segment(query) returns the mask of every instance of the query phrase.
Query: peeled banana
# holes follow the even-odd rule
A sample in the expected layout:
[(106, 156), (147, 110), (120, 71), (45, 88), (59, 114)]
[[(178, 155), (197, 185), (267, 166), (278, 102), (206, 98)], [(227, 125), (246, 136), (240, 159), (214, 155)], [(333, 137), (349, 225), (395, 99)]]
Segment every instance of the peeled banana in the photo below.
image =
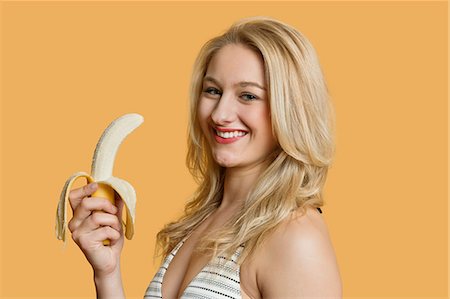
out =
[[(68, 178), (62, 190), (59, 201), (56, 214), (56, 235), (58, 239), (66, 241), (67, 221), (67, 208), (69, 193), (73, 184), (78, 178), (83, 177), (87, 179), (88, 183), (94, 182), (98, 182), (98, 188), (96, 192), (91, 195), (94, 197), (101, 197), (106, 198), (114, 204), (115, 194), (121, 197), (124, 202), (126, 212), (125, 235), (127, 239), (131, 240), (134, 234), (134, 230), (136, 199), (136, 194), (135, 190), (131, 184), (124, 180), (117, 178), (112, 175), (115, 159), (119, 146), (129, 134), (142, 124), (144, 119), (141, 115), (134, 113), (130, 113), (122, 116), (113, 121), (106, 129), (103, 133), (98, 142), (93, 157), (91, 169), (91, 175), (85, 172), (79, 172), (75, 173)], [(103, 245), (109, 245), (109, 240), (104, 240)]]

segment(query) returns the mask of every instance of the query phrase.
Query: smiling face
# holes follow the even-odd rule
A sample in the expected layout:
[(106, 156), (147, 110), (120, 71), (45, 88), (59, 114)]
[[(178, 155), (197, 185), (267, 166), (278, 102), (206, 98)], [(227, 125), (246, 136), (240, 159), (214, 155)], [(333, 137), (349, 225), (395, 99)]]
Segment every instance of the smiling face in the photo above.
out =
[(222, 48), (212, 57), (203, 80), (203, 85), (198, 107), (198, 118), (203, 132), (210, 146), (213, 157), (219, 165), (229, 168), (233, 167), (252, 168), (261, 164), (276, 147), (277, 143), (272, 133), (267, 86), (265, 81), (263, 60), (259, 54), (245, 46), (238, 44), (229, 44)]

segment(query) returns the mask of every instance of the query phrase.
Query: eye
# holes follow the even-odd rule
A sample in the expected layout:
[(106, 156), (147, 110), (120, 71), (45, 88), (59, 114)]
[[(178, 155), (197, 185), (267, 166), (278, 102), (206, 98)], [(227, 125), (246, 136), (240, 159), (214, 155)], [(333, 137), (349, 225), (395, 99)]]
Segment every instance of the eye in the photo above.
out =
[(216, 88), (212, 87), (208, 87), (204, 89), (203, 92), (213, 96), (220, 95), (221, 95), (221, 92)]
[(252, 101), (258, 99), (258, 97), (252, 94), (248, 93), (245, 93), (241, 95), (241, 98), (245, 101)]

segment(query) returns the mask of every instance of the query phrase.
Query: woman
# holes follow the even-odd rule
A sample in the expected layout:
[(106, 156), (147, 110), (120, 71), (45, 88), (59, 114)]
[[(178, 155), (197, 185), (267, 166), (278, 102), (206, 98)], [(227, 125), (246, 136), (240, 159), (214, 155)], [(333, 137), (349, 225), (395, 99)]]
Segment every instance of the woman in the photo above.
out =
[[(199, 183), (198, 189), (186, 207), (184, 217), (170, 224), (158, 233), (158, 241), (166, 259), (147, 289), (145, 297), (152, 298), (341, 298), (341, 281), (335, 256), (325, 223), (319, 212), (323, 204), (322, 191), (334, 150), (332, 111), (325, 82), (314, 50), (306, 38), (290, 26), (269, 18), (256, 17), (242, 20), (231, 27), (226, 33), (211, 40), (204, 45), (195, 63), (191, 87), (191, 107), (187, 162), (189, 169)], [(102, 198), (93, 198), (81, 206), (82, 199), (96, 191), (95, 183), (71, 191), (70, 200), (75, 214), (69, 225), (75, 240), (93, 267), (98, 297), (124, 297), (119, 264), (123, 240), (123, 232), (119, 221), (123, 204), (118, 200), (117, 208)], [(112, 246), (102, 246), (105, 235), (100, 230), (110, 226), (108, 237)], [(92, 211), (99, 211), (93, 221)]]

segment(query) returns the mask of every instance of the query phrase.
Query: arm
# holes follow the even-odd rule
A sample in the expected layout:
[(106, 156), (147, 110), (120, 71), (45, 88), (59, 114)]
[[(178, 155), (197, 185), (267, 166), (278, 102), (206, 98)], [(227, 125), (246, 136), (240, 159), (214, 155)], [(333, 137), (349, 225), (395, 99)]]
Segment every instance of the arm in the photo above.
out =
[(290, 220), (280, 226), (269, 239), (264, 248), (264, 257), (258, 265), (257, 275), (261, 293), (263, 298), (342, 298), (342, 291), (341, 280), (333, 248), (321, 216), (310, 213)]
[(118, 270), (114, 272), (109, 275), (103, 276), (94, 274), (94, 280), (97, 294), (97, 298), (101, 299), (106, 298), (125, 298), (122, 282), (121, 273), (119, 268)]

